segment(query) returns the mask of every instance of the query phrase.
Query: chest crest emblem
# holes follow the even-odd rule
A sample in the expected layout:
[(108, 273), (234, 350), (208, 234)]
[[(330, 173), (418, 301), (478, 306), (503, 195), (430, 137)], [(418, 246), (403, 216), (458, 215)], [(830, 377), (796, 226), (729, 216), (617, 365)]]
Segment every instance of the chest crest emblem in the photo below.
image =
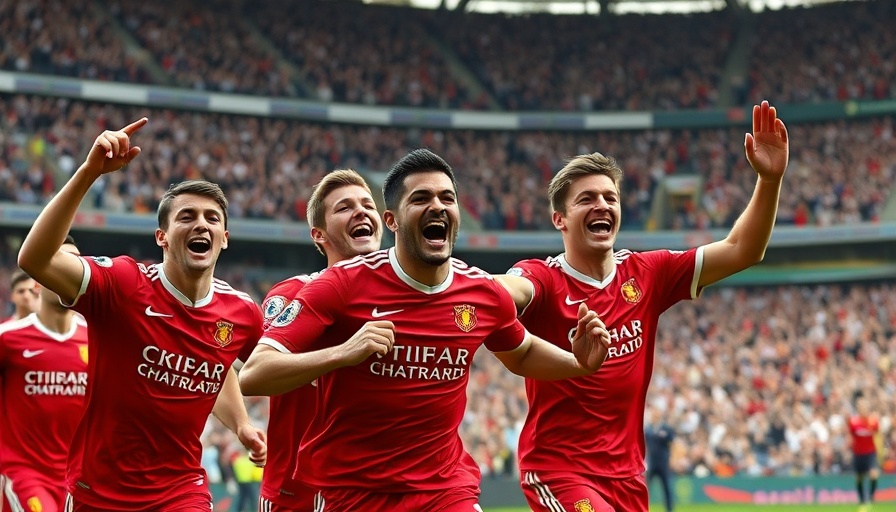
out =
[(216, 330), (214, 334), (214, 339), (218, 344), (219, 346), (224, 347), (231, 343), (233, 339), (233, 332), (234, 324), (220, 319), (216, 324)]
[(643, 293), (636, 283), (634, 278), (631, 278), (621, 285), (621, 293), (626, 302), (631, 304), (635, 304), (639, 302), (643, 296)]
[(477, 318), (475, 312), (475, 307), (470, 305), (465, 304), (460, 306), (454, 306), (455, 320), (456, 325), (464, 332), (470, 332), (477, 324)]

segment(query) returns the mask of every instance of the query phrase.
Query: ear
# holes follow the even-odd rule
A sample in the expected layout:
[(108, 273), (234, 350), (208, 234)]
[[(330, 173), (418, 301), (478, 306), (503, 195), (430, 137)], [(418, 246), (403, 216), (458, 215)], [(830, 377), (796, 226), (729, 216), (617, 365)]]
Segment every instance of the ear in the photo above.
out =
[(159, 247), (163, 248), (163, 250), (168, 248), (168, 244), (166, 236), (166, 232), (160, 228), (156, 228), (155, 235), (156, 243)]
[(228, 248), (229, 242), (229, 231), (225, 230), (221, 248), (224, 250)]
[(564, 215), (559, 212), (555, 211), (552, 214), (552, 222), (555, 228), (560, 231), (565, 231), (567, 228), (565, 224), (565, 219)]
[(388, 229), (394, 233), (398, 231), (398, 225), (393, 212), (389, 210), (385, 210), (383, 213), (383, 217), (384, 223)]
[(325, 232), (318, 228), (312, 227), (310, 232), (312, 241), (318, 244), (324, 244), (327, 240), (326, 235), (325, 237)]

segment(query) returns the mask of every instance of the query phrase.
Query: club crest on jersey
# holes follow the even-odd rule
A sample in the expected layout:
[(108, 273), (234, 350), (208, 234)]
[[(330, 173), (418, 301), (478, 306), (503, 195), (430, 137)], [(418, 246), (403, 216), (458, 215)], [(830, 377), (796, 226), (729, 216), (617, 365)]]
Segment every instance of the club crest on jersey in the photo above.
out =
[(465, 304), (460, 306), (454, 306), (455, 320), (456, 325), (464, 332), (469, 332), (477, 325), (477, 318), (475, 312), (475, 307), (470, 305)]
[(591, 504), (589, 499), (582, 499), (574, 503), (574, 508), (575, 512), (595, 512), (595, 510)]
[(231, 343), (233, 339), (233, 334), (234, 324), (223, 320), (216, 321), (216, 330), (214, 336), (214, 340), (222, 347), (224, 347)]
[(88, 347), (86, 346), (79, 346), (79, 354), (84, 363), (87, 364), (88, 362)]
[(43, 508), (39, 498), (34, 495), (27, 500), (26, 504), (28, 508), (29, 512), (42, 512)]
[(631, 278), (621, 285), (621, 290), (622, 296), (628, 303), (635, 304), (639, 302), (644, 295), (636, 283), (634, 278)]

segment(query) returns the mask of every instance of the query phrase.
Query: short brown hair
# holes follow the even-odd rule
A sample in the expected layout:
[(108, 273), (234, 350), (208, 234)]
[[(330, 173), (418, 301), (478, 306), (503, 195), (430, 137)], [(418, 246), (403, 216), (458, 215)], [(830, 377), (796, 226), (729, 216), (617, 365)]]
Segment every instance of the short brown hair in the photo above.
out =
[(623, 171), (614, 158), (605, 156), (600, 153), (596, 153), (579, 155), (570, 159), (566, 164), (551, 180), (548, 187), (548, 193), (552, 210), (566, 214), (566, 200), (570, 185), (577, 179), (586, 176), (595, 174), (607, 176), (612, 179), (618, 191), (620, 190), (623, 177)]
[[(326, 212), (324, 206), (324, 198), (329, 195), (333, 191), (346, 186), (359, 186), (363, 188), (372, 195), (370, 188), (362, 176), (352, 169), (338, 169), (332, 171), (323, 177), (319, 183), (315, 185), (306, 209), (306, 217), (310, 228), (326, 229)], [(320, 244), (315, 243), (317, 248), (320, 253), (326, 255), (323, 248)]]
[(170, 186), (161, 199), (158, 208), (158, 219), (159, 227), (164, 230), (168, 228), (168, 220), (171, 210), (171, 204), (177, 196), (185, 194), (192, 194), (212, 199), (221, 207), (224, 218), (224, 227), (227, 228), (227, 216), (228, 202), (225, 195), (219, 185), (203, 180), (188, 180)]
[(10, 290), (14, 289), (18, 284), (26, 281), (33, 278), (24, 271), (25, 270), (19, 269), (13, 270), (10, 280)]

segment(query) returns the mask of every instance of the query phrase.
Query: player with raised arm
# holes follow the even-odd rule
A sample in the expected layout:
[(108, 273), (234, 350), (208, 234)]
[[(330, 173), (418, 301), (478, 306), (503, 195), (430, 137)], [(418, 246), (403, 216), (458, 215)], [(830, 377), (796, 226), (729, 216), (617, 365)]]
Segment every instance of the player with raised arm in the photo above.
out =
[(10, 299), (15, 309), (13, 314), (10, 318), (6, 320), (7, 322), (21, 319), (36, 311), (39, 305), (40, 301), (37, 290), (37, 285), (33, 278), (22, 270), (17, 268), (12, 274), (10, 280)]
[(704, 288), (762, 260), (774, 226), (782, 178), (787, 167), (789, 148), (786, 128), (774, 109), (765, 102), (753, 108), (753, 133), (745, 136), (745, 156), (759, 177), (751, 200), (725, 239), (685, 251), (658, 250), (639, 253), (613, 249), (621, 221), (620, 185), (623, 173), (614, 160), (598, 153), (576, 156), (552, 179), (549, 188), (553, 224), (563, 237), (564, 253), (546, 260), (524, 260), (515, 265), (502, 280), (514, 298), (523, 324), (534, 334), (560, 343), (567, 351), (570, 346), (562, 337), (576, 325), (575, 310), (584, 303), (604, 320), (612, 340), (602, 371), (585, 378), (549, 382), (526, 379), (529, 411), (521, 433), (518, 456), (521, 473), (521, 485), (531, 508), (537, 512), (553, 512), (559, 510), (648, 511), (648, 490), (644, 479), (645, 443), (643, 428), (645, 402), (654, 364), (654, 344), (659, 316), (678, 301), (697, 298)]
[[(320, 252), (326, 256), (328, 268), (338, 262), (379, 250), (382, 234), (382, 223), (369, 187), (362, 177), (354, 170), (335, 170), (325, 176), (316, 186), (308, 202), (307, 215), (312, 239)], [(317, 491), (293, 476), (301, 439), (316, 411), (317, 391), (315, 386), (305, 385), (283, 394), (271, 397), (267, 434), (268, 456), (261, 487), (259, 512), (312, 512)], [(287, 307), (304, 286), (320, 273), (292, 277), (275, 285), (267, 295), (262, 307), (266, 327), (286, 322), (294, 310)]]
[(228, 243), (226, 197), (217, 185), (203, 181), (186, 181), (170, 187), (160, 201), (155, 239), (164, 254), (160, 264), (146, 266), (128, 257), (80, 257), (59, 249), (86, 192), (102, 174), (117, 171), (139, 155), (140, 148), (131, 144), (131, 138), (148, 122), (145, 117), (118, 131), (104, 131), (95, 141), (85, 161), (39, 215), (19, 252), (19, 265), (41, 285), (53, 291), (87, 319), (89, 339), (89, 385), (86, 410), (74, 434), (67, 467), (68, 511), (209, 511), (212, 500), (201, 461), (200, 437), (209, 413), (213, 413), (246, 445), (255, 461), (262, 465), (266, 455), (264, 432), (250, 425), (235, 371), (230, 367), (241, 352), (250, 350), (263, 331), (261, 312), (250, 296), (213, 277), (218, 256)]
[(278, 394), (318, 379), (318, 409), (303, 439), (299, 455), (297, 477), (319, 490), (316, 512), (367, 510), (430, 510), (437, 504), (442, 512), (472, 512), (478, 509), (480, 471), (459, 440), (458, 427), (465, 410), (468, 375), (474, 352), (483, 344), (515, 373), (538, 378), (561, 378), (590, 374), (598, 368), (606, 355), (607, 334), (596, 314), (582, 307), (573, 341), (576, 356), (528, 334), (516, 318), (516, 310), (510, 296), (490, 275), (451, 257), (460, 219), (454, 175), (446, 162), (428, 150), (417, 149), (402, 159), (390, 170), (384, 184), (385, 225), (396, 234), (395, 247), (337, 263), (303, 288), (287, 307), (291, 312), (271, 325), (241, 372), (240, 379), (245, 394)]
[[(74, 430), (84, 409), (88, 384), (87, 326), (83, 319), (60, 303), (58, 295), (47, 289), (38, 292), (39, 304), (36, 311), (21, 319), (5, 323), (0, 328), (0, 459), (0, 510), (61, 511), (65, 500), (65, 476), (66, 460)], [(80, 254), (70, 235), (62, 245), (62, 250), (75, 254)]]

